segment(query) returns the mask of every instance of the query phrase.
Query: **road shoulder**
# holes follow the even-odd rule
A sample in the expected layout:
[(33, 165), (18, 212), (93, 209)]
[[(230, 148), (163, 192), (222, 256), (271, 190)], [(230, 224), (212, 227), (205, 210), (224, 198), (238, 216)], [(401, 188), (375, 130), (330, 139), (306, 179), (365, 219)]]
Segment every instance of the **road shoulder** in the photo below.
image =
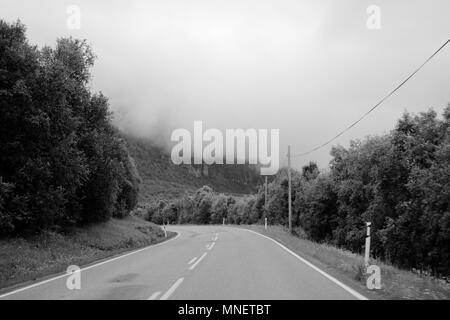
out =
[(381, 268), (381, 282), (382, 288), (379, 290), (369, 290), (365, 283), (366, 279), (363, 273), (364, 260), (362, 256), (329, 245), (317, 243), (291, 235), (282, 226), (269, 226), (266, 231), (262, 225), (245, 225), (236, 227), (250, 230), (271, 238), (276, 241), (285, 246), (301, 257), (354, 290), (371, 300), (398, 299), (450, 299), (450, 284), (443, 280), (416, 274), (410, 271), (399, 269), (376, 260), (372, 260), (371, 264), (375, 264)]
[(73, 230), (71, 234), (65, 235), (53, 233), (48, 233), (26, 239), (20, 238), (0, 240), (0, 295), (11, 291), (56, 277), (65, 275), (67, 266), (74, 265), (85, 268), (164, 242), (176, 236), (177, 232), (168, 232), (166, 239), (164, 233), (159, 226), (136, 217), (130, 217), (123, 219), (113, 219), (105, 223), (94, 225), (87, 228)]

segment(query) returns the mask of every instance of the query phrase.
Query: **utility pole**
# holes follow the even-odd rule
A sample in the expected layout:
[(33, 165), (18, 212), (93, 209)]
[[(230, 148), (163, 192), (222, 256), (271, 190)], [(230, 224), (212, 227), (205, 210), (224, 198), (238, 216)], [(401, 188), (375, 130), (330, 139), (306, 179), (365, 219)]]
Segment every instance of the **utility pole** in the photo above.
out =
[(267, 205), (268, 189), (268, 183), (267, 185), (268, 178), (269, 177), (265, 176), (265, 200), (264, 204), (265, 220), (265, 229), (267, 229)]
[(288, 155), (287, 153), (288, 159), (288, 200), (289, 226), (289, 233), (292, 233), (292, 210), (291, 187), (291, 152), (290, 145), (288, 145)]
[(265, 177), (265, 202), (264, 204), (266, 208), (267, 205), (268, 189), (268, 179), (266, 175)]

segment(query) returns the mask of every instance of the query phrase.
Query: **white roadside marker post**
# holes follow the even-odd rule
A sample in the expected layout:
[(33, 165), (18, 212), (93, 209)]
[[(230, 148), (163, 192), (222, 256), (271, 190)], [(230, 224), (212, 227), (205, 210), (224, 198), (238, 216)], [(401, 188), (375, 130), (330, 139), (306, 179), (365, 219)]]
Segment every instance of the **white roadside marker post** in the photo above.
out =
[(223, 218), (223, 226), (225, 226), (225, 218)]
[(267, 231), (267, 218), (265, 218), (265, 228)]
[(370, 253), (370, 241), (371, 239), (370, 234), (370, 230), (371, 222), (366, 222), (367, 229), (365, 247), (365, 253), (364, 260), (365, 268), (365, 272), (368, 276), (366, 280), (366, 285), (369, 290), (377, 289), (381, 289), (381, 270), (379, 266), (375, 265), (369, 265)]
[(369, 265), (370, 251), (370, 228), (371, 222), (366, 222), (367, 229), (365, 245), (365, 253), (364, 262), (366, 269)]
[(165, 224), (163, 224), (163, 228), (165, 236), (166, 237), (167, 237), (167, 233)]

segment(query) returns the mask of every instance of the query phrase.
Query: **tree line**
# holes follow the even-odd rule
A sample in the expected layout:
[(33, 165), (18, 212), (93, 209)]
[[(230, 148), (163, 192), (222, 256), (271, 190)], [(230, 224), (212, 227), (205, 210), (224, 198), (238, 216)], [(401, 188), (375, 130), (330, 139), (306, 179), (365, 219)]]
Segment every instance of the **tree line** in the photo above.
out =
[[(433, 109), (414, 116), (406, 112), (389, 134), (351, 141), (349, 148), (338, 146), (332, 148), (329, 170), (320, 173), (316, 164), (312, 163), (292, 173), (293, 227), (297, 234), (318, 242), (324, 242), (359, 253), (363, 250), (366, 229), (365, 222), (372, 221), (372, 255), (401, 268), (415, 268), (439, 276), (450, 276), (450, 103), (440, 118)], [(229, 224), (243, 224), (262, 223), (265, 217), (270, 224), (288, 225), (288, 188), (287, 171), (283, 167), (268, 185), (268, 197), (265, 203), (263, 186), (256, 194), (240, 197), (218, 194), (208, 187), (201, 188), (193, 195), (167, 202), (161, 201), (147, 208), (147, 218), (157, 223), (169, 222), (202, 224), (221, 223), (224, 217)]]
[(138, 174), (125, 144), (111, 123), (107, 98), (101, 93), (92, 93), (89, 87), (90, 79), (90, 70), (96, 58), (87, 42), (68, 38), (57, 39), (55, 49), (47, 46), (40, 49), (28, 43), (24, 26), (19, 21), (10, 24), (0, 19), (0, 235), (22, 234), (51, 228), (55, 229), (92, 222), (105, 220), (113, 216), (122, 217), (137, 204)]

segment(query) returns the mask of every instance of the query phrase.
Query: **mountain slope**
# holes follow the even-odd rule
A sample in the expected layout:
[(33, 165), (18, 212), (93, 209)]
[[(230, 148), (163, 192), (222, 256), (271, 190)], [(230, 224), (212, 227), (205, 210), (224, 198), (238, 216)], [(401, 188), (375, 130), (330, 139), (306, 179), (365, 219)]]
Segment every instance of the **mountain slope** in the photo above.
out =
[(157, 146), (149, 140), (122, 134), (131, 155), (134, 159), (141, 178), (140, 197), (140, 202), (151, 202), (161, 199), (170, 199), (182, 196), (187, 193), (191, 193), (200, 187), (207, 185), (219, 192), (234, 194), (248, 194), (256, 191), (257, 186), (261, 184), (263, 180), (259, 173), (259, 169), (254, 165), (208, 165), (204, 164), (198, 165), (176, 165), (172, 163), (169, 152)]

